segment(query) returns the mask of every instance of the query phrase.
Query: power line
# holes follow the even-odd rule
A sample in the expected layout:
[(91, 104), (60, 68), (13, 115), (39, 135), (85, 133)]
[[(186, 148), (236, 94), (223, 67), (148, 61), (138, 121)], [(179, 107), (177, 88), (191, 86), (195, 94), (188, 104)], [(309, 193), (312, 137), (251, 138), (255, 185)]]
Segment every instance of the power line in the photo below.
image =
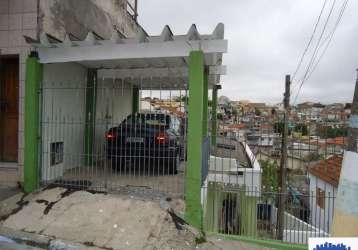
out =
[[(326, 42), (326, 45), (323, 50), (318, 59), (316, 63), (310, 72), (306, 80), (308, 80), (311, 76), (317, 67), (327, 50), (333, 38), (335, 32), (341, 20), (348, 3), (349, 0), (345, 0), (343, 4), (342, 5), (340, 12), (334, 27), (330, 35), (328, 35), (322, 44), (322, 47)], [(328, 39), (328, 43), (327, 41)]]
[(298, 64), (292, 77), (292, 81), (294, 81), (294, 79), (302, 64), (304, 58), (312, 42), (318, 26), (321, 19), (322, 14), (325, 8), (327, 1), (328, 0), (325, 0), (322, 7), (317, 20), (315, 24), (314, 28), (308, 43), (307, 44), (300, 59)]
[(333, 11), (336, 1), (337, 0), (334, 0), (330, 9), (329, 13), (327, 17), (320, 35), (318, 40), (311, 58), (309, 63), (307, 67), (304, 75), (302, 79), (297, 93), (294, 100), (293, 104), (295, 104), (298, 97), (302, 88), (303, 84), (304, 84), (309, 71), (310, 71), (311, 68), (316, 57), (318, 50), (320, 46), (323, 35), (324, 34), (328, 23)]

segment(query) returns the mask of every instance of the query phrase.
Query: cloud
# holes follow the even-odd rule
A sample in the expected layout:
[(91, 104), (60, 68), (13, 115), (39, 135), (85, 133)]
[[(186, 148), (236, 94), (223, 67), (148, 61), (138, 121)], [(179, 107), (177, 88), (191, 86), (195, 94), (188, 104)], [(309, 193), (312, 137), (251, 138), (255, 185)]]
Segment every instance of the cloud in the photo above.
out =
[[(211, 33), (218, 22), (223, 22), (225, 26), (225, 36), (229, 41), (229, 53), (224, 55), (224, 64), (228, 66), (228, 74), (222, 78), (223, 89), (220, 93), (236, 100), (245, 99), (274, 103), (282, 100), (285, 75), (293, 73), (305, 46), (309, 39), (322, 5), (323, 1), (302, 0), (298, 1), (276, 0), (227, 0), (223, 1), (205, 0), (182, 0), (178, 1), (170, 0), (139, 1), (139, 21), (149, 34), (159, 34), (165, 24), (169, 24), (175, 34), (185, 34), (192, 23), (196, 23), (200, 33)], [(303, 86), (299, 101), (313, 100), (325, 103), (332, 102), (347, 102), (352, 101), (355, 77), (355, 70), (358, 66), (358, 21), (356, 15), (358, 11), (358, 1), (350, 1), (345, 13), (328, 50), (312, 76)], [(331, 21), (327, 27), (327, 31), (331, 31), (338, 12), (343, 0), (337, 0)], [(333, 0), (328, 0), (324, 19), (328, 12)], [(298, 73), (298, 79), (302, 78), (305, 67)]]

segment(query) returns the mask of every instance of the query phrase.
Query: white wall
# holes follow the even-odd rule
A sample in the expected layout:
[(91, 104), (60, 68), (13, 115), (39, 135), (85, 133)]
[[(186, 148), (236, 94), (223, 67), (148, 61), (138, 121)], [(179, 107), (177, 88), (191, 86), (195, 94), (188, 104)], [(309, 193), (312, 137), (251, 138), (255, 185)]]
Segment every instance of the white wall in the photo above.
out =
[[(81, 164), (83, 153), (85, 118), (85, 93), (87, 70), (83, 66), (73, 63), (63, 63), (59, 64), (52, 64), (44, 65), (43, 76), (43, 91), (42, 120), (41, 124), (42, 138), (42, 180), (50, 180), (61, 176), (66, 169), (76, 167)], [(64, 162), (61, 164), (50, 166), (50, 144), (53, 142), (60, 142), (64, 142)]]
[[(232, 158), (224, 158), (211, 155), (209, 161), (209, 173), (207, 179), (207, 181), (223, 183), (227, 184), (240, 185), (245, 185), (247, 193), (246, 196), (255, 196), (257, 197), (261, 195), (261, 178), (262, 172), (261, 167), (256, 157), (252, 157), (254, 156), (249, 146), (245, 142), (241, 145), (243, 145), (246, 155), (251, 162), (252, 168), (241, 167), (236, 159)], [(240, 175), (237, 173), (241, 173)]]
[(104, 154), (105, 133), (109, 128), (117, 126), (132, 112), (132, 88), (131, 84), (122, 82), (121, 80), (111, 80), (107, 79), (103, 80), (99, 79), (97, 89), (96, 112), (95, 142), (94, 153), (103, 156)]
[[(328, 233), (331, 231), (332, 222), (333, 218), (334, 205), (335, 199), (332, 197), (336, 197), (337, 193), (337, 189), (328, 183), (315, 176), (310, 174), (309, 176), (310, 180), (310, 196), (314, 197), (310, 197), (310, 216), (311, 224), (319, 229), (324, 231)], [(316, 202), (317, 195), (316, 191), (317, 187), (325, 191), (325, 209), (320, 208)]]
[[(311, 225), (287, 212), (285, 212), (284, 215), (284, 227), (285, 225), (283, 239), (284, 242), (300, 244), (307, 244), (310, 237), (328, 237), (329, 235), (325, 232)], [(275, 228), (277, 224), (277, 211), (278, 209), (274, 206), (272, 206), (271, 215), (271, 223)]]

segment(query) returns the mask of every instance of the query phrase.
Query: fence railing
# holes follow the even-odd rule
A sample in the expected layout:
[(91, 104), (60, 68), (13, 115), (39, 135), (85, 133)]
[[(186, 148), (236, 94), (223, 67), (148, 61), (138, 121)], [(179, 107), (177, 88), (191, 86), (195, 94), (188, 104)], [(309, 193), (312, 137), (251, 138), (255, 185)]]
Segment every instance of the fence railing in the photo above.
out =
[[(331, 176), (340, 172), (346, 141), (346, 137), (324, 136), (297, 135), (290, 133), (289, 137), (287, 171), (287, 189), (282, 191), (278, 184), (280, 159), (281, 155), (281, 134), (277, 131), (249, 129), (235, 133), (227, 133), (221, 128), (217, 137), (217, 145), (211, 149), (208, 174), (203, 189), (204, 199), (204, 224), (207, 231), (233, 235), (240, 235), (263, 239), (274, 239), (290, 243), (307, 244), (309, 237), (328, 237), (331, 231), (335, 201), (339, 176)], [(279, 236), (277, 223), (278, 209), (278, 199), (281, 195), (285, 197), (284, 211), (283, 236)]]
[[(128, 83), (120, 80), (113, 80), (98, 79), (96, 87), (87, 86), (85, 82), (44, 82), (41, 93), (41, 119), (40, 123), (41, 141), (40, 159), (41, 163), (41, 183), (45, 185), (53, 183), (71, 188), (78, 188), (111, 191), (117, 191), (125, 188), (144, 189), (150, 192), (159, 192), (182, 197), (184, 192), (184, 180), (187, 154), (186, 136), (187, 126), (185, 110), (186, 105), (185, 100), (186, 90), (144, 90), (138, 85), (136, 89)], [(144, 97), (140, 98), (134, 94), (136, 90), (141, 91)], [(176, 96), (175, 101), (171, 96)]]
[[(299, 244), (308, 244), (308, 237), (328, 237), (333, 216), (333, 205), (336, 197), (329, 193), (325, 196), (317, 197), (314, 193), (295, 196), (291, 193), (285, 193), (286, 203), (285, 205), (283, 239), (278, 238), (277, 217), (277, 204), (280, 193), (265, 191), (249, 191), (245, 188), (234, 189), (232, 185), (228, 185), (211, 182), (205, 187), (207, 196), (206, 202), (204, 206), (204, 224), (207, 231), (224, 234), (233, 235), (239, 235), (262, 239), (268, 239), (281, 240), (285, 242)], [(324, 210), (315, 207), (315, 201), (318, 199), (323, 199), (328, 207)]]

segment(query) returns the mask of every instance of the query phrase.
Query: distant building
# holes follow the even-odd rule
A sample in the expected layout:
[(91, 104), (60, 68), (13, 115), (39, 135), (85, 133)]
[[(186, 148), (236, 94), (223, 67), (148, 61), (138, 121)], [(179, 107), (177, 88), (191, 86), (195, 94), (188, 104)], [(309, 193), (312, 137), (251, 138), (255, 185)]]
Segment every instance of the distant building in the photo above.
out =
[(321, 120), (321, 116), (320, 116), (322, 111), (325, 107), (324, 105), (319, 103), (306, 102), (297, 105), (297, 112), (301, 114), (302, 119), (309, 121), (319, 121)]
[(327, 139), (326, 144), (326, 149), (328, 154), (343, 154), (345, 148), (347, 147), (348, 143), (348, 137), (335, 137), (337, 138), (333, 138)]
[(263, 109), (267, 108), (266, 107), (266, 104), (264, 103), (248, 103), (248, 106), (252, 108)]

